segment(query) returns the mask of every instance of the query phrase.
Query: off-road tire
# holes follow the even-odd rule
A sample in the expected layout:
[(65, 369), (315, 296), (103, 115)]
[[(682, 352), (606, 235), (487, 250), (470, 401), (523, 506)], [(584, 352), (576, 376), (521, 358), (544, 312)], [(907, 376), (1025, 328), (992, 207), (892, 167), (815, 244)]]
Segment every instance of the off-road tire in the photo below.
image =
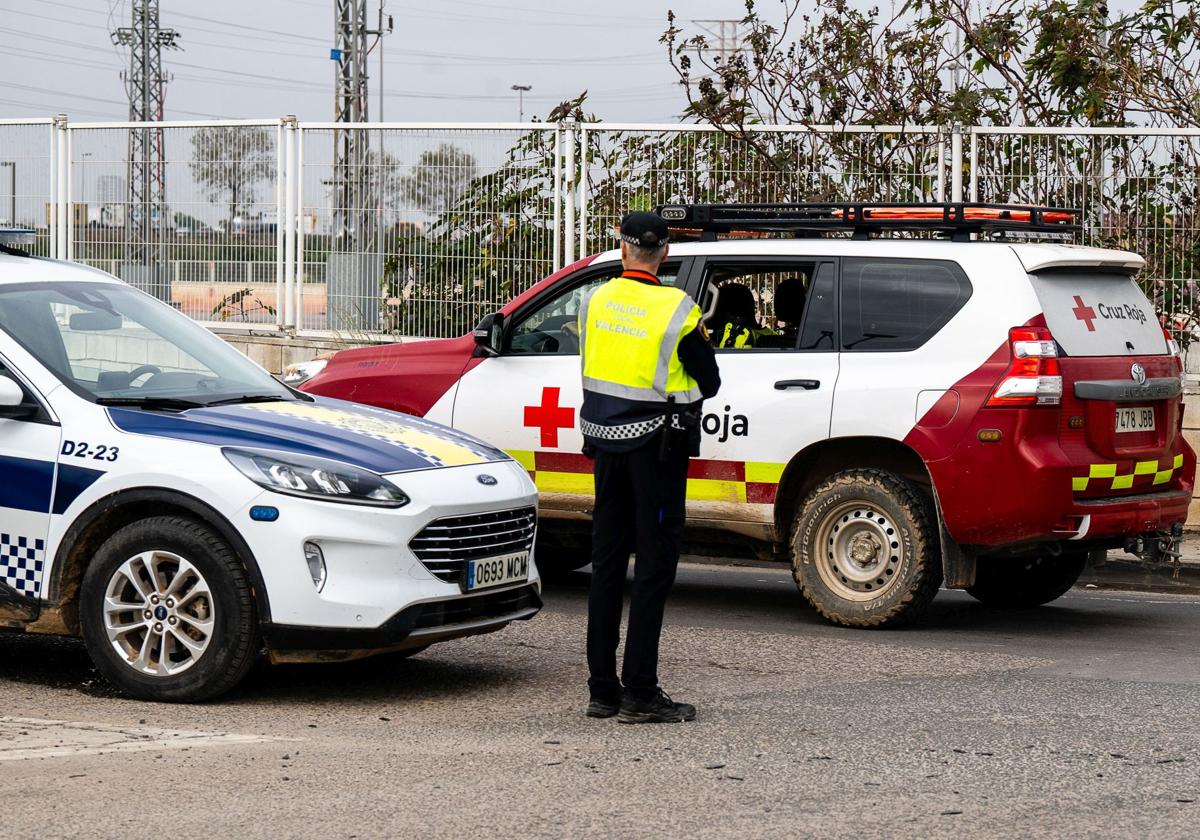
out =
[[(260, 636), (252, 592), (244, 566), (232, 548), (210, 528), (192, 519), (175, 516), (145, 518), (121, 528), (102, 544), (84, 574), (80, 594), (80, 619), (83, 638), (95, 666), (107, 680), (134, 698), (163, 702), (199, 702), (218, 696), (236, 686), (248, 673), (260, 648)], [(145, 674), (131, 667), (116, 651), (107, 636), (103, 606), (110, 580), (127, 560), (145, 552), (168, 552), (184, 558), (202, 575), (211, 595), (215, 616), (210, 642), (191, 667), (177, 674), (160, 676)]]
[[(793, 576), (801, 593), (820, 615), (836, 625), (860, 628), (895, 627), (916, 619), (934, 598), (943, 580), (936, 514), (932, 500), (918, 485), (892, 473), (877, 469), (854, 469), (835, 474), (811, 491), (801, 503), (790, 538)], [(830, 549), (840, 537), (834, 531), (846, 526), (867, 528), (866, 545), (887, 553), (871, 555), (877, 557), (879, 580), (850, 581), (841, 574)], [(831, 581), (842, 581), (840, 591)]]
[(1003, 608), (1028, 608), (1040, 606), (1056, 600), (1072, 588), (1085, 568), (1089, 555), (1086, 551), (1064, 552), (1058, 556), (1045, 555), (1015, 558), (981, 558), (977, 560), (976, 583), (965, 591), (987, 606)]

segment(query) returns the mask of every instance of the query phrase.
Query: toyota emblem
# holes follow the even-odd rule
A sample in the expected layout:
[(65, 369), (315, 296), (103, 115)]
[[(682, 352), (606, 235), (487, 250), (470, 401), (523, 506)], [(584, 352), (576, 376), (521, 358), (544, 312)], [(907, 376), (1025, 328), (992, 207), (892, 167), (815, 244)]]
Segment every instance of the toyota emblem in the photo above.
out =
[(477, 477), (477, 481), (481, 484), (487, 486), (494, 486), (498, 484), (498, 480), (493, 476), (489, 474), (479, 474)]
[(1139, 385), (1144, 385), (1147, 379), (1145, 370), (1142, 365), (1136, 363), (1131, 366), (1131, 378)]

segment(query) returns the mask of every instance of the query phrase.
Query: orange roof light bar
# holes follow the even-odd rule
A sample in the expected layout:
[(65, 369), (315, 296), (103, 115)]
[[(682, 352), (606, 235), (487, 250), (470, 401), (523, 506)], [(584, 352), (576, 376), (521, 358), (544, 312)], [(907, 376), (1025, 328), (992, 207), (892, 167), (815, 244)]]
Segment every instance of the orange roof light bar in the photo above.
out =
[(971, 241), (973, 233), (1003, 234), (1008, 231), (1045, 234), (1060, 237), (1076, 232), (1081, 211), (1075, 209), (1018, 205), (977, 203), (911, 204), (878, 202), (831, 203), (718, 204), (662, 205), (655, 211), (685, 238), (715, 238), (717, 234), (734, 235), (756, 235), (790, 233), (797, 236), (836, 232), (851, 232), (855, 238), (867, 238), (874, 234), (898, 231), (926, 231), (944, 235), (959, 241)]

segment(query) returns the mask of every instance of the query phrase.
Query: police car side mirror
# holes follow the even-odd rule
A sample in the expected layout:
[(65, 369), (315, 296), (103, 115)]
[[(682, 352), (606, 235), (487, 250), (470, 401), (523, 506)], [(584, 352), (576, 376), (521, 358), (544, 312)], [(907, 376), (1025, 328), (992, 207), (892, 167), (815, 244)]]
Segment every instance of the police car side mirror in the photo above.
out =
[(496, 356), (500, 354), (503, 344), (503, 337), (504, 317), (503, 313), (497, 312), (485, 316), (479, 323), (474, 332), (474, 337), (477, 348), (477, 355)]
[(37, 404), (27, 400), (24, 391), (21, 386), (9, 377), (0, 374), (0, 419), (26, 419), (36, 416), (39, 410)]

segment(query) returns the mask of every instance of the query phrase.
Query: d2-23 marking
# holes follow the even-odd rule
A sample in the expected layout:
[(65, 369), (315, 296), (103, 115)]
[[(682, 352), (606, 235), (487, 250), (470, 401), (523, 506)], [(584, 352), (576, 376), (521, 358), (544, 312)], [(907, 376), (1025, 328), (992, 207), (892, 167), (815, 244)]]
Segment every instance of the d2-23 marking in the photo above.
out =
[(118, 460), (120, 452), (120, 448), (100, 444), (96, 445), (81, 441), (69, 441), (64, 441), (61, 452), (61, 456), (100, 461), (114, 462)]

